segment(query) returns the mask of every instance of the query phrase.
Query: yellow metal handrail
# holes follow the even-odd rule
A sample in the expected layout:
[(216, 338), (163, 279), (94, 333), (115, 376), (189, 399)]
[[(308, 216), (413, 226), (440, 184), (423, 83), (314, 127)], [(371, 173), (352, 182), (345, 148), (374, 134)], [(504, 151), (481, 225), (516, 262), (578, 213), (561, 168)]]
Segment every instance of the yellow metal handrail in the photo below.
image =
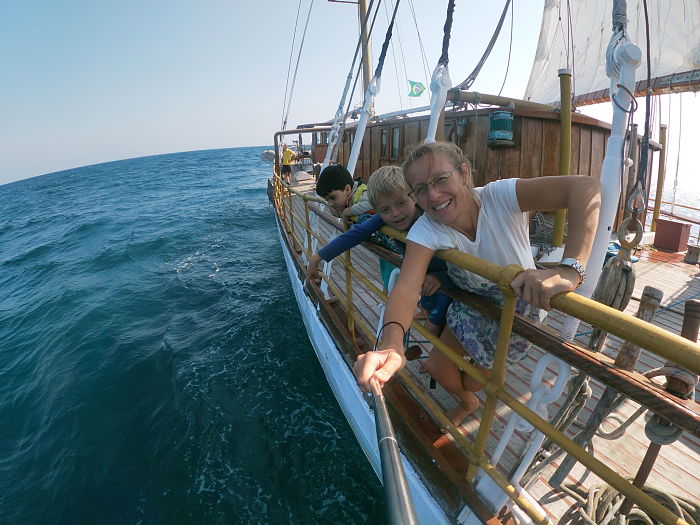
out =
[[(469, 363), (414, 321), (412, 325), (440, 351), (472, 377), (485, 385), (486, 400), (475, 444), (470, 444), (459, 431), (441, 412), (439, 408), (403, 370), (398, 374), (423, 403), (423, 407), (444, 423), (460, 445), (468, 454), (470, 464), (467, 478), (473, 479), (480, 468), (517, 504), (537, 523), (546, 523), (546, 518), (518, 492), (484, 457), (485, 444), (494, 418), (497, 400), (501, 401), (622, 494), (634, 501), (644, 510), (664, 523), (685, 524), (683, 520), (674, 514), (598, 460), (514, 397), (503, 390), (507, 352), (515, 313), (515, 297), (509, 284), (522, 269), (516, 265), (501, 267), (454, 250), (436, 252), (439, 257), (499, 284), (504, 296), (500, 325), (492, 375), (487, 378)], [(643, 321), (573, 293), (565, 293), (552, 299), (553, 307), (630, 341), (661, 356), (674, 361), (696, 373), (700, 373), (700, 346)], [(371, 342), (376, 341), (373, 332), (353, 310), (352, 275), (383, 300), (387, 300), (385, 294), (353, 267), (349, 250), (345, 258), (345, 296), (348, 314), (348, 328), (353, 337), (356, 324)], [(278, 191), (286, 186), (289, 212), (292, 222), (295, 215), (292, 204), (292, 195), (298, 195), (303, 201), (307, 221), (301, 221), (309, 239), (310, 224), (308, 218), (309, 202), (325, 202), (320, 199), (304, 195), (281, 182), (274, 187)], [(405, 234), (385, 226), (382, 231), (399, 240), (405, 241)], [(322, 275), (337, 298), (342, 298), (342, 291), (332, 283), (330, 276)], [(298, 241), (292, 227), (292, 235)], [(285, 211), (283, 205), (277, 208)]]

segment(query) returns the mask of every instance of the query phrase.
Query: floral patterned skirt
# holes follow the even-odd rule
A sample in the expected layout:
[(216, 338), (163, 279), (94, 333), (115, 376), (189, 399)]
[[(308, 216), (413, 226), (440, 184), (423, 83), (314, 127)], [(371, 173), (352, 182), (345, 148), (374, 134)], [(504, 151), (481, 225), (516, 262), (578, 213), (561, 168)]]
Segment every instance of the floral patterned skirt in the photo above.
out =
[[(488, 369), (492, 369), (499, 329), (499, 323), (467, 305), (454, 300), (447, 311), (447, 324), (466, 351), (464, 360), (472, 360), (477, 364)], [(507, 355), (507, 363), (514, 363), (522, 359), (531, 345), (528, 340), (512, 333)], [(540, 321), (540, 311), (519, 298), (516, 301), (516, 312), (536, 321)], [(500, 301), (487, 298), (502, 305), (502, 297)]]

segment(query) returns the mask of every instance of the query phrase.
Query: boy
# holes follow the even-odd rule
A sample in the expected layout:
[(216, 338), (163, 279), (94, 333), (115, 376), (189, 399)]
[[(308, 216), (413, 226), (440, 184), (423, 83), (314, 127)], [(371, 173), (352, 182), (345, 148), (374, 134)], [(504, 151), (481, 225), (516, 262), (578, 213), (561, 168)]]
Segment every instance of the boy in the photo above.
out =
[(319, 176), (316, 187), (317, 194), (326, 200), (331, 207), (346, 223), (353, 217), (357, 217), (371, 212), (372, 207), (366, 195), (367, 185), (353, 180), (348, 170), (340, 164), (326, 166)]
[[(377, 214), (342, 234), (310, 257), (308, 266), (309, 278), (319, 279), (318, 266), (321, 260), (329, 261), (349, 249), (369, 239), (373, 234), (377, 233), (380, 243), (389, 250), (403, 255), (405, 251), (405, 244), (378, 231), (382, 226), (386, 225), (402, 231), (407, 231), (423, 212), (416, 205), (414, 197), (403, 176), (402, 169), (397, 166), (385, 166), (378, 169), (373, 173), (367, 186), (367, 199)], [(430, 263), (421, 293), (421, 305), (429, 313), (425, 326), (432, 334), (438, 336), (444, 327), (447, 308), (451, 302), (451, 298), (439, 291), (439, 287), (452, 285), (446, 273), (447, 267), (444, 261), (434, 257)], [(379, 260), (385, 290), (387, 290), (389, 276), (395, 267), (383, 259)]]

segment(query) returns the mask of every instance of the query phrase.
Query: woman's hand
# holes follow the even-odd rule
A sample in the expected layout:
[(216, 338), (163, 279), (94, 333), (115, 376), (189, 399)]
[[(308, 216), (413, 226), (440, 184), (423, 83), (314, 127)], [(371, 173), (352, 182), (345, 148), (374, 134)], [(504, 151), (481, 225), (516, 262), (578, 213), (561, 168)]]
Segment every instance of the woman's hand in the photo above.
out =
[(353, 368), (358, 383), (363, 391), (368, 393), (372, 391), (369, 383), (371, 378), (375, 378), (381, 388), (392, 377), (394, 373), (403, 368), (406, 362), (403, 352), (393, 349), (369, 352), (359, 356)]
[(547, 310), (551, 310), (550, 301), (554, 296), (558, 294), (575, 290), (578, 286), (580, 282), (580, 276), (573, 268), (560, 266), (552, 269), (542, 270), (536, 270), (532, 269), (521, 272), (511, 283), (511, 287), (516, 295), (532, 305)]
[(430, 296), (436, 293), (440, 288), (441, 284), (438, 278), (431, 274), (427, 274), (424, 279), (421, 291), (421, 295)]

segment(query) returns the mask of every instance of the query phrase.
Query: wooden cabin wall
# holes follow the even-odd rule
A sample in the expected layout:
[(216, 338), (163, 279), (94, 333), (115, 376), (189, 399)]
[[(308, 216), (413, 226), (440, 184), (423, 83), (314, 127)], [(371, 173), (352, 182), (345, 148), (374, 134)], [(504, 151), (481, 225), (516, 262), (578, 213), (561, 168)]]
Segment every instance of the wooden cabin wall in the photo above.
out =
[[(458, 144), (467, 157), (473, 162), (475, 186), (482, 186), (492, 181), (504, 178), (528, 178), (558, 174), (560, 141), (559, 132), (560, 124), (557, 113), (529, 110), (514, 110), (513, 133), (513, 147), (496, 147), (488, 145), (489, 119), (491, 108), (447, 113), (445, 120), (446, 135)], [(401, 136), (400, 146), (402, 153), (410, 146), (419, 142), (426, 135), (429, 122), (429, 116), (407, 117), (368, 125), (363, 145), (354, 176), (367, 182), (372, 172), (381, 166), (401, 163), (402, 158), (390, 158), (392, 128), (399, 129)], [(572, 119), (570, 173), (598, 177), (605, 154), (607, 141), (610, 131), (608, 125), (587, 117), (575, 114)], [(347, 164), (351, 148), (347, 133), (355, 133), (351, 130), (346, 132), (340, 147), (338, 161)], [(459, 138), (454, 129), (450, 135), (454, 119), (465, 118), (467, 122), (463, 135)], [(646, 186), (648, 195), (652, 171), (654, 150), (658, 150), (658, 145), (653, 144), (650, 150)], [(382, 128), (387, 130), (387, 155), (381, 156), (381, 140)]]

